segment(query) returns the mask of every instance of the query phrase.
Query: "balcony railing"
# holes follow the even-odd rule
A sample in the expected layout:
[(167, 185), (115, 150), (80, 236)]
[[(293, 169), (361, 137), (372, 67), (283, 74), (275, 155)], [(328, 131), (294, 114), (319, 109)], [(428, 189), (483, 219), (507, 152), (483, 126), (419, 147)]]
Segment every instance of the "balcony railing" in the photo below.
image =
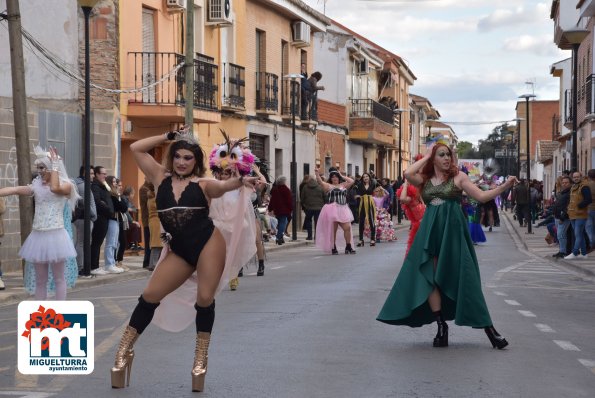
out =
[(591, 115), (595, 114), (595, 75), (592, 74), (587, 77), (586, 82), (586, 114)]
[(294, 90), (295, 100), (294, 116), (300, 117), (301, 101), (301, 86), (297, 81), (293, 83), (290, 79), (283, 78), (282, 82), (281, 91), (281, 110), (282, 116), (291, 116), (292, 112), (291, 106), (292, 102), (292, 86)]
[(223, 74), (224, 72), (223, 81), (223, 106), (228, 108), (241, 110), (245, 110), (245, 68), (231, 63), (224, 63)]
[[(183, 55), (172, 52), (128, 52), (133, 59), (132, 64), (134, 71), (134, 88), (149, 87), (141, 92), (134, 93), (131, 102), (151, 104), (170, 104), (181, 105), (185, 103), (185, 73), (184, 68), (179, 68), (175, 74), (171, 72), (185, 59)], [(194, 94), (193, 103), (194, 107), (210, 110), (217, 110), (218, 74), (218, 67), (213, 62), (212, 58), (198, 54), (194, 61)]]
[(570, 89), (566, 89), (564, 95), (564, 124), (572, 124), (573, 110), (572, 103), (573, 105), (572, 90)]
[(368, 118), (375, 118), (387, 123), (393, 125), (394, 116), (393, 111), (389, 108), (373, 100), (369, 99), (351, 99), (351, 117)]
[(278, 76), (274, 74), (266, 72), (256, 72), (256, 111), (264, 111), (270, 113), (274, 113), (278, 112), (279, 103), (278, 98)]

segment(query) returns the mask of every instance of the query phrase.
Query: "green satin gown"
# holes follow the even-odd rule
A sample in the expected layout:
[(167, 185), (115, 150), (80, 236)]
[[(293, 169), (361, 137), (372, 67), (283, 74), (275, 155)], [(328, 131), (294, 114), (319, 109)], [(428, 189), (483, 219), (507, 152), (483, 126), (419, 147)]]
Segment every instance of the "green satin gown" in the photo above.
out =
[(414, 241), (387, 299), (377, 318), (378, 321), (390, 324), (417, 327), (436, 321), (427, 300), (436, 285), (440, 290), (442, 302), (442, 316), (447, 320), (454, 320), (457, 325), (481, 328), (491, 326), (492, 322), (482, 293), (479, 267), (466, 219), (461, 207), (462, 192), (454, 183), (454, 179), (450, 179), (435, 187), (428, 179), (422, 190), (422, 196), (427, 207)]

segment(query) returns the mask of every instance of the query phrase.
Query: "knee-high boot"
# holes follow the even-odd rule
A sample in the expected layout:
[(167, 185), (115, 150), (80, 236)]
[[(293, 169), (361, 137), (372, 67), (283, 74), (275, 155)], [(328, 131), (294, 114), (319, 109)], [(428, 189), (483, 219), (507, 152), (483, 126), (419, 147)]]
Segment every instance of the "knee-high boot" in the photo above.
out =
[(207, 372), (208, 356), (208, 351), (212, 329), (213, 328), (215, 313), (215, 301), (208, 307), (201, 307), (195, 304), (195, 308), (197, 312), (196, 317), (196, 326), (197, 332), (196, 337), (195, 356), (193, 366), (191, 373), (192, 379), (192, 391), (199, 392), (204, 390), (205, 377)]
[(116, 351), (114, 367), (111, 370), (111, 379), (113, 388), (122, 388), (129, 385), (130, 379), (131, 368), (134, 357), (134, 353), (133, 346), (139, 336), (149, 324), (159, 303), (147, 303), (141, 295), (139, 301), (131, 317), (129, 324), (126, 328)]
[(448, 326), (442, 315), (440, 311), (434, 312), (434, 314), (438, 328), (437, 333), (433, 341), (433, 347), (448, 347)]

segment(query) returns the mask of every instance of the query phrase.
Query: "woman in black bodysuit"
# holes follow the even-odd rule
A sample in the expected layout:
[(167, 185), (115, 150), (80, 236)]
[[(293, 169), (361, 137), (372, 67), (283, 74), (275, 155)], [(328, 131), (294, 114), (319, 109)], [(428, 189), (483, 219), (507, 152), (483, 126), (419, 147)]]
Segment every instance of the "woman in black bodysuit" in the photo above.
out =
[[(132, 144), (130, 148), (141, 170), (156, 189), (156, 201), (158, 214), (171, 250), (155, 270), (141, 296), (117, 349), (114, 366), (111, 370), (112, 387), (121, 388), (129, 384), (131, 365), (134, 357), (133, 346), (138, 337), (149, 324), (161, 300), (176, 289), (196, 271), (198, 276), (196, 303), (196, 343), (194, 364), (192, 368), (192, 391), (203, 391), (207, 366), (208, 348), (215, 315), (214, 296), (224, 268), (226, 251), (225, 241), (209, 217), (209, 200), (222, 196), (225, 192), (234, 190), (244, 185), (254, 187), (257, 177), (240, 177), (222, 181), (201, 179), (205, 175), (204, 153), (194, 137), (186, 131), (182, 130), (140, 140)], [(147, 152), (169, 140), (176, 140), (168, 147), (165, 165), (160, 164)]]

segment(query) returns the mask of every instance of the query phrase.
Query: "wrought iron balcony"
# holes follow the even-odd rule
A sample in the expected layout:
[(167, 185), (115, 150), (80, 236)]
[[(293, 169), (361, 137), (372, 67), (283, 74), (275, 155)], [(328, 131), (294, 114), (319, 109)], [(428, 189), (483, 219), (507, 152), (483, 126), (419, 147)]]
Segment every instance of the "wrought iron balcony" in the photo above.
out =
[(591, 117), (595, 116), (595, 75), (592, 74), (587, 77), (586, 82), (586, 115), (592, 115)]
[(241, 66), (230, 63), (224, 63), (223, 68), (223, 101), (222, 108), (229, 110), (245, 110), (245, 68)]
[[(183, 105), (185, 101), (185, 75), (184, 68), (175, 69), (186, 58), (181, 54), (170, 52), (129, 52), (129, 55), (133, 58), (131, 64), (134, 69), (134, 89), (143, 87), (147, 88), (139, 92), (133, 94), (130, 102), (150, 104), (166, 104)], [(194, 90), (193, 107), (208, 110), (217, 110), (218, 74), (218, 66), (213, 63), (213, 58), (208, 57), (197, 53), (194, 62)]]
[(349, 135), (351, 140), (358, 140), (374, 144), (389, 145), (394, 144), (393, 132), (394, 126), (394, 117), (393, 110), (371, 99), (351, 99), (351, 106), (349, 124)]
[(293, 83), (291, 79), (283, 78), (281, 88), (281, 112), (282, 118), (287, 119), (291, 119), (292, 111), (291, 105), (292, 105), (292, 86), (294, 91), (293, 95), (295, 95), (295, 103), (294, 114), (296, 118), (300, 118), (301, 114), (300, 112), (301, 108), (301, 85), (297, 81)]
[(257, 113), (273, 114), (278, 112), (279, 103), (278, 98), (278, 76), (274, 74), (266, 72), (256, 72), (256, 109)]
[(572, 126), (573, 114), (573, 100), (572, 95), (573, 91), (570, 89), (566, 89), (564, 95), (564, 124), (567, 128)]

